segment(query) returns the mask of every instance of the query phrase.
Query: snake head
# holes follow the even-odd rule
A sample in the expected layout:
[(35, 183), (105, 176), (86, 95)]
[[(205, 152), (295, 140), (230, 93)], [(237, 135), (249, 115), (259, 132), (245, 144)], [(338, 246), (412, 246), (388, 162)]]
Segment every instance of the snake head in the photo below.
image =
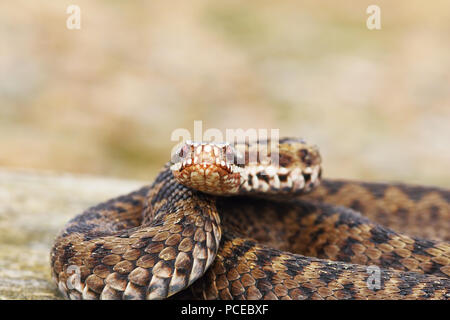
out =
[(264, 195), (271, 194), (302, 194), (310, 191), (319, 184), (321, 175), (321, 158), (317, 147), (308, 144), (301, 139), (285, 138), (278, 141), (275, 148), (269, 148), (269, 141), (261, 140), (254, 142), (237, 143), (233, 146), (227, 143), (205, 143), (188, 141), (178, 149), (172, 158), (172, 164), (170, 168), (176, 180), (181, 184), (206, 193), (220, 195), (230, 195), (247, 193)]
[(223, 195), (236, 193), (242, 183), (241, 174), (244, 164), (241, 156), (229, 143), (211, 143), (186, 141), (177, 151), (173, 156), (170, 168), (176, 180), (180, 183), (196, 190), (211, 194), (218, 194)]

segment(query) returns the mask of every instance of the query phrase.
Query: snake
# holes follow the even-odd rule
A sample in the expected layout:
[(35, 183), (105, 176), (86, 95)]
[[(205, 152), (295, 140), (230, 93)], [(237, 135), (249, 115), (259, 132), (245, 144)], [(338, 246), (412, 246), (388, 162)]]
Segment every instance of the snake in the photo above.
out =
[(425, 299), (448, 300), (450, 296), (450, 190), (432, 186), (322, 178), (322, 160), (318, 147), (298, 138), (280, 138), (228, 143), (189, 141), (183, 144), (161, 170), (152, 183), (132, 192), (92, 206), (69, 221), (56, 236), (50, 255), (52, 278), (62, 295), (68, 299), (246, 299), (250, 300), (347, 299)]

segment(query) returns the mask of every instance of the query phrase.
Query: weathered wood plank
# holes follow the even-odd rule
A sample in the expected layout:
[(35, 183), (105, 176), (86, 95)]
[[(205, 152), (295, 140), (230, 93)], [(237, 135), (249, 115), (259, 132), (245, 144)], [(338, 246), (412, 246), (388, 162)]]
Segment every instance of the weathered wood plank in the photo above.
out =
[(68, 220), (88, 207), (112, 197), (129, 192), (146, 183), (144, 182), (87, 176), (23, 170), (11, 170), (3, 168), (0, 172), (0, 299), (62, 299), (51, 279), (49, 259), (49, 253), (54, 238), (58, 232)]

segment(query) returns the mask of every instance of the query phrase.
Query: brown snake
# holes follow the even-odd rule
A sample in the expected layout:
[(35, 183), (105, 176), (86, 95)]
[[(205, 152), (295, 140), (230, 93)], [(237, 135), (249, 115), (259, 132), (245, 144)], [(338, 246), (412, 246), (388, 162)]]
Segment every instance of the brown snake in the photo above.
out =
[(51, 252), (52, 275), (59, 289), (67, 299), (160, 299), (169, 297), (178, 299), (450, 299), (450, 191), (433, 187), (387, 184), (325, 179), (319, 184), (321, 175), (320, 156), (317, 149), (298, 139), (286, 138), (279, 141), (279, 153), (269, 152), (268, 156), (277, 155), (279, 166), (270, 165), (256, 154), (263, 142), (231, 146), (227, 145), (189, 143), (180, 149), (176, 159), (165, 166), (151, 185), (92, 207), (71, 220), (58, 235)]

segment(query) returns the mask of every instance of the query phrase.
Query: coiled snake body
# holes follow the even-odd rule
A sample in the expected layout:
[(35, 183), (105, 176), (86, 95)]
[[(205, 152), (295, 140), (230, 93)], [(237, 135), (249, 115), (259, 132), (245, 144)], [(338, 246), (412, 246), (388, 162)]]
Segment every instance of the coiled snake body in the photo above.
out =
[(320, 157), (318, 150), (299, 139), (280, 139), (278, 151), (268, 151), (268, 156), (275, 156), (279, 163), (274, 165), (261, 158), (256, 151), (267, 145), (260, 141), (240, 145), (187, 143), (161, 171), (152, 185), (94, 206), (72, 219), (58, 235), (51, 252), (52, 275), (59, 289), (67, 299), (160, 299), (164, 298), (239, 299), (450, 299), (450, 191), (440, 188), (325, 179), (319, 186), (321, 174)]

